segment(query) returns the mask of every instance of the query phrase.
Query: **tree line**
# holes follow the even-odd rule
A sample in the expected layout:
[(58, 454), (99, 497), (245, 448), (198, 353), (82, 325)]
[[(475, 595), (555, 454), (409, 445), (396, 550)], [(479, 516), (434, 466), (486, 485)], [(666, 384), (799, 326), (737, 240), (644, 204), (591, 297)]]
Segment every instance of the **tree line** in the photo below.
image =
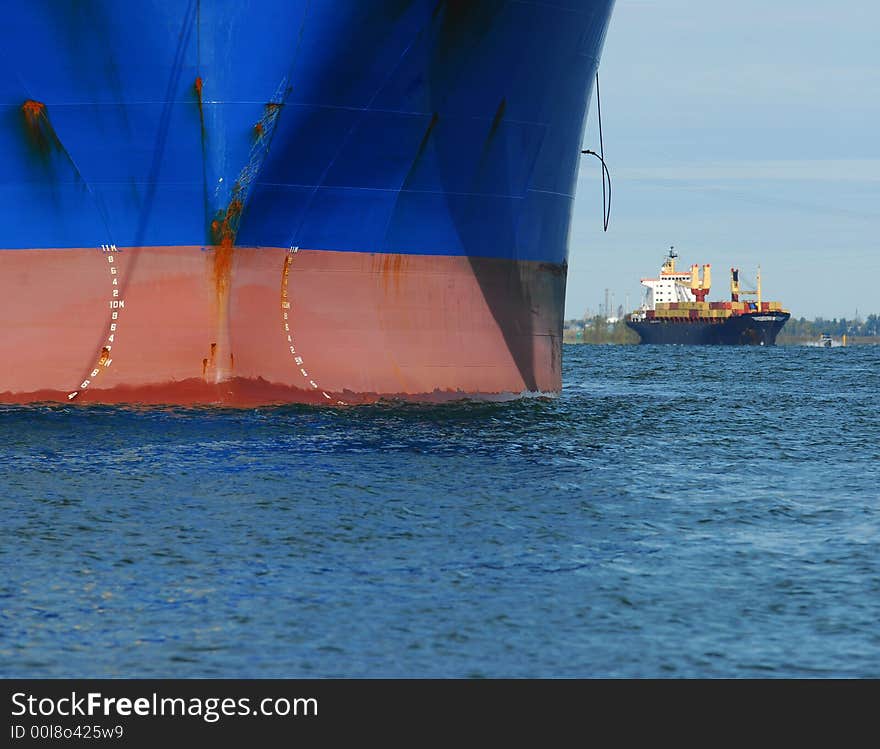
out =
[(565, 321), (564, 340), (572, 342), (595, 343), (637, 344), (640, 338), (634, 331), (627, 327), (622, 320), (609, 324), (603, 316), (596, 316), (585, 320), (581, 319)]
[[(849, 338), (866, 337), (880, 337), (880, 315), (872, 314), (864, 319), (848, 320), (844, 318), (827, 320), (821, 317), (812, 320), (791, 317), (781, 332), (778, 339), (779, 343), (818, 339), (823, 333), (838, 338), (846, 334)], [(639, 342), (639, 336), (621, 320), (610, 324), (602, 315), (586, 319), (570, 319), (565, 322), (564, 340), (569, 342), (634, 344)]]
[(788, 338), (817, 338), (824, 334), (839, 337), (845, 334), (849, 337), (875, 337), (880, 336), (880, 315), (872, 314), (864, 319), (848, 320), (844, 318), (827, 320), (821, 317), (809, 321), (803, 317), (797, 319), (793, 317), (787, 322), (781, 334)]

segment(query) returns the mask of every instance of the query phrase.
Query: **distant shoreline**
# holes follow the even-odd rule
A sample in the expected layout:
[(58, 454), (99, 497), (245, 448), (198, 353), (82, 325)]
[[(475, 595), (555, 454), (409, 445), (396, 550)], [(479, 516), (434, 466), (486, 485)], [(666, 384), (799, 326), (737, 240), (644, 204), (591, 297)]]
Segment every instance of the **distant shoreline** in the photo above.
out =
[[(838, 346), (845, 331), (847, 345), (880, 345), (880, 335), (856, 335), (856, 331), (864, 333), (876, 333), (878, 329), (878, 315), (872, 314), (864, 321), (827, 321), (820, 318), (813, 321), (792, 318), (779, 334), (776, 343), (780, 346), (817, 344), (822, 333), (830, 334)], [(585, 320), (566, 320), (563, 332), (563, 342), (574, 344), (600, 344), (639, 345), (639, 336), (620, 319), (609, 321), (599, 315)]]
[[(817, 342), (818, 337), (794, 336), (787, 336), (781, 333), (777, 339), (777, 345), (803, 345)], [(847, 336), (846, 342), (847, 346), (854, 345), (880, 345), (880, 336)], [(835, 337), (836, 341), (840, 337)]]
[[(576, 345), (639, 345), (638, 341), (627, 340), (623, 341), (611, 340), (584, 340), (575, 336), (575, 331), (565, 330), (562, 343)], [(817, 338), (790, 337), (784, 338), (780, 336), (776, 341), (776, 346), (804, 346), (817, 343)], [(880, 336), (857, 336), (855, 337), (847, 337), (847, 346), (880, 345)]]

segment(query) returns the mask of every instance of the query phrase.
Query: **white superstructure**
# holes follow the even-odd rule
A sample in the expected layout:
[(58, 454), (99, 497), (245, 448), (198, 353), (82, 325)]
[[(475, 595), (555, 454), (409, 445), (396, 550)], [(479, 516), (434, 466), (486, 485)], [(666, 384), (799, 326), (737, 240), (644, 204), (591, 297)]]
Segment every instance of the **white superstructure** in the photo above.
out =
[(658, 303), (690, 302), (696, 301), (696, 296), (692, 293), (691, 286), (692, 275), (690, 271), (686, 272), (678, 272), (675, 268), (675, 259), (679, 256), (671, 249), (661, 269), (659, 278), (641, 278), (641, 284), (647, 288), (644, 301), (641, 306), (641, 311), (655, 310)]

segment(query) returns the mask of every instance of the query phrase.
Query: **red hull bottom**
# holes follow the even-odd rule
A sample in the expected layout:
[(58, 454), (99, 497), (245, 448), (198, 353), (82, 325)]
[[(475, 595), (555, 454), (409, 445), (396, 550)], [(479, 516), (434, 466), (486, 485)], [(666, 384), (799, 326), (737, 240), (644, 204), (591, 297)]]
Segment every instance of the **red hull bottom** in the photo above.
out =
[(161, 247), (105, 251), (94, 249), (0, 251), (0, 403), (50, 402), (252, 406), (284, 403), (351, 404), (391, 400), (435, 402), (469, 398), (499, 400), (530, 393), (555, 394), (561, 387), (561, 333), (565, 267), (533, 262), (455, 257), (252, 248)]

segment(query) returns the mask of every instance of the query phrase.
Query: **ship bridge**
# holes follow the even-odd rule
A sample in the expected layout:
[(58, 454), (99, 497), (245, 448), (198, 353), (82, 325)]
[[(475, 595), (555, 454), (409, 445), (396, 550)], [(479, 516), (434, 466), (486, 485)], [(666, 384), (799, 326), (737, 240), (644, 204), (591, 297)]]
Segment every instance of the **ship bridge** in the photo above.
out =
[(641, 284), (647, 288), (644, 301), (641, 307), (642, 311), (655, 310), (657, 303), (688, 302), (697, 301), (691, 289), (692, 272), (681, 272), (676, 270), (675, 261), (678, 256), (671, 247), (669, 253), (665, 259), (660, 271), (659, 278), (641, 278)]

